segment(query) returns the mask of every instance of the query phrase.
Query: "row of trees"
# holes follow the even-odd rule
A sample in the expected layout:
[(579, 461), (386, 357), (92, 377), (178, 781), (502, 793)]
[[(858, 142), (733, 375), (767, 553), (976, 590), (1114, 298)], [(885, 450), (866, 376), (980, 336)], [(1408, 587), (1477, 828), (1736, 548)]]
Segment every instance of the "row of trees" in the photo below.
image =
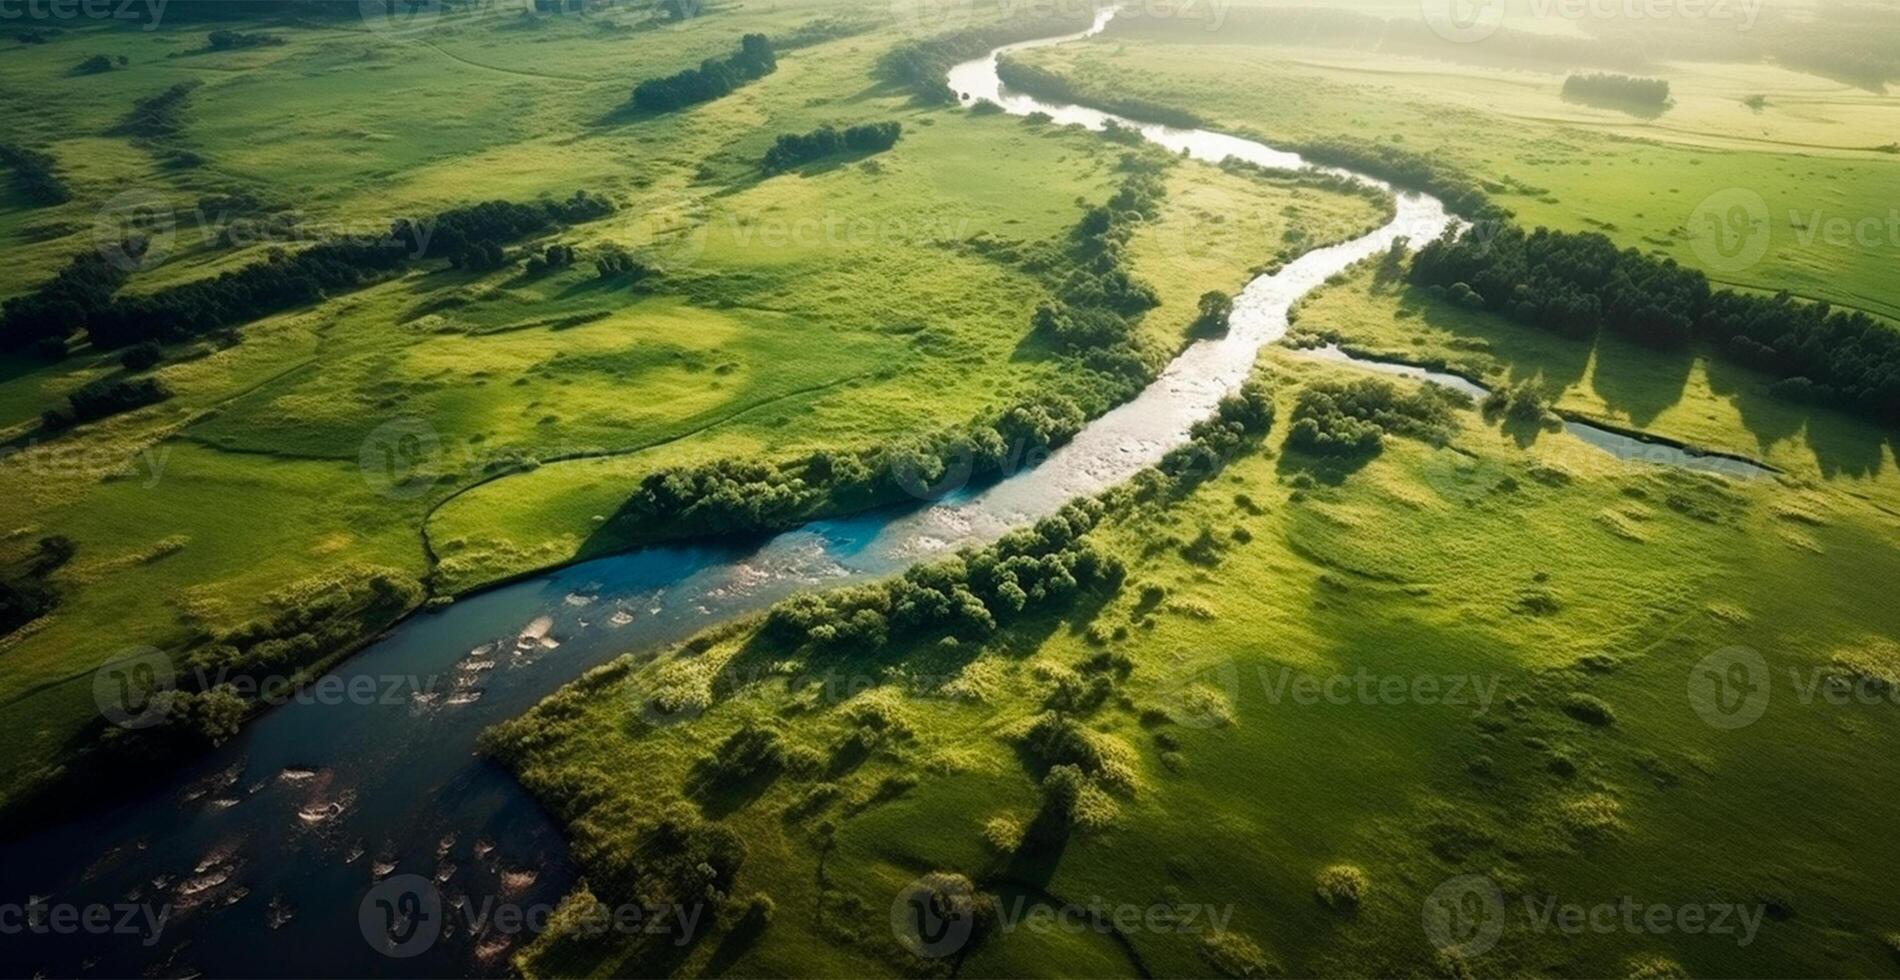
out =
[(1658, 107), (1666, 105), (1670, 102), (1670, 87), (1666, 80), (1607, 73), (1569, 74), (1563, 85), (1563, 95), (1567, 98), (1583, 100), (1603, 100)]
[(956, 63), (982, 54), (1002, 45), (1059, 34), (1088, 26), (1095, 11), (1088, 5), (1055, 5), (1055, 10), (1046, 16), (1023, 18), (979, 28), (968, 28), (931, 38), (898, 45), (880, 57), (876, 70), (878, 79), (910, 91), (916, 100), (925, 104), (954, 104), (960, 99), (947, 83), (947, 71)]
[(295, 253), (273, 251), (268, 259), (208, 278), (137, 296), (112, 298), (128, 274), (96, 253), (81, 253), (61, 273), (33, 293), (11, 299), (0, 310), (0, 347), (14, 348), (48, 339), (62, 340), (83, 329), (99, 347), (120, 347), (151, 340), (169, 343), (318, 301), (327, 290), (355, 288), (415, 261), (437, 258), (478, 267), (505, 244), (560, 226), (594, 219), (613, 212), (612, 202), (582, 191), (565, 200), (544, 199), (526, 203), (495, 201), (452, 210), (425, 221), (398, 220), (381, 241), (329, 241)]
[(57, 173), (55, 160), (51, 155), (15, 144), (0, 144), (0, 164), (11, 169), (11, 185), (20, 196), (36, 204), (49, 206), (65, 203), (72, 198), (70, 190)]
[(1082, 589), (1117, 589), (1126, 573), (1120, 560), (1098, 548), (1086, 535), (1103, 515), (1103, 505), (1091, 499), (1070, 503), (1055, 515), (1006, 535), (994, 545), (939, 562), (914, 567), (898, 578), (861, 587), (796, 595), (772, 607), (765, 620), (766, 635), (795, 647), (810, 645), (822, 649), (878, 649), (895, 636), (937, 633), (981, 637), (1028, 611), (1074, 596)]
[(698, 68), (687, 69), (670, 76), (645, 80), (636, 85), (632, 93), (632, 104), (639, 109), (652, 112), (663, 112), (723, 97), (742, 85), (768, 75), (776, 69), (776, 56), (766, 35), (744, 34), (739, 51), (723, 59), (705, 59)]
[(226, 51), (285, 45), (285, 39), (280, 36), (262, 32), (243, 32), (231, 30), (214, 30), (207, 35), (207, 51)]
[(48, 431), (60, 431), (82, 422), (93, 421), (162, 401), (172, 396), (170, 390), (156, 378), (101, 378), (85, 385), (69, 394), (67, 410), (49, 409), (42, 413), (42, 424)]
[(997, 63), (997, 77), (1009, 88), (1049, 101), (1063, 103), (1082, 103), (1130, 118), (1183, 128), (1194, 128), (1205, 124), (1196, 113), (1148, 100), (1132, 97), (1111, 95), (1096, 91), (1082, 92), (1066, 78), (1056, 73), (1008, 56), (999, 56)]
[(902, 125), (894, 120), (848, 127), (841, 131), (829, 125), (822, 126), (806, 134), (781, 134), (764, 156), (763, 167), (769, 173), (778, 173), (819, 159), (844, 153), (870, 154), (890, 149), (901, 137)]
[(1556, 232), (1541, 228), (1528, 232), (1514, 226), (1485, 224), (1428, 244), (1413, 258), (1410, 281), (1520, 322), (1587, 339), (1602, 328), (1654, 347), (1679, 349), (1694, 341), (1704, 341), (1729, 358), (1784, 379), (1774, 387), (1784, 394), (1835, 406), (1883, 422), (1900, 422), (1900, 330), (1863, 312), (1833, 310), (1828, 304), (1803, 302), (1784, 293), (1771, 297), (1712, 289), (1703, 273), (1630, 249), (1619, 250), (1601, 234)]

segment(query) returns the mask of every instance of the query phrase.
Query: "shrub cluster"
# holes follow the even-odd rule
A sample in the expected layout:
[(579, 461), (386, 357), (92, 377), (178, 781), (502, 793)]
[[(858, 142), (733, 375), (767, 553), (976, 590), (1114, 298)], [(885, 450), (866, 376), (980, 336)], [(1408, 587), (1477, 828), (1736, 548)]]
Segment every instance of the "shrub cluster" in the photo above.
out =
[(184, 113), (192, 92), (201, 84), (195, 80), (180, 82), (157, 94), (136, 100), (132, 109), (114, 130), (116, 134), (161, 141), (176, 139), (183, 133)]
[(1206, 124), (1199, 116), (1189, 111), (1138, 98), (1114, 96), (1095, 91), (1083, 92), (1061, 75), (1009, 56), (1000, 56), (997, 62), (997, 77), (1009, 88), (1052, 102), (1065, 103), (1082, 103), (1125, 117), (1181, 128), (1195, 128)]
[(687, 69), (670, 76), (645, 80), (636, 85), (632, 93), (632, 104), (639, 109), (652, 112), (663, 112), (723, 97), (746, 83), (763, 77), (776, 70), (776, 57), (769, 41), (764, 34), (747, 34), (742, 37), (740, 50), (723, 59), (705, 59), (698, 68)]
[(1414, 258), (1409, 280), (1439, 295), (1474, 294), (1468, 302), (1521, 323), (1541, 326), (1584, 339), (1604, 329), (1657, 348), (1681, 348), (1693, 340), (1703, 340), (1736, 361), (1784, 379), (1774, 386), (1779, 393), (1841, 408), (1884, 422), (1900, 421), (1900, 331), (1860, 311), (1834, 311), (1828, 304), (1797, 301), (1785, 293), (1770, 297), (1712, 289), (1703, 273), (1630, 249), (1619, 250), (1603, 235), (1485, 224), (1428, 244)]
[(68, 410), (49, 409), (42, 414), (42, 423), (48, 430), (59, 431), (78, 423), (93, 421), (162, 401), (171, 396), (169, 389), (154, 377), (127, 379), (102, 378), (87, 384), (67, 395)]
[(1346, 168), (1381, 179), (1395, 185), (1427, 192), (1440, 199), (1452, 213), (1473, 219), (1509, 217), (1509, 212), (1491, 201), (1477, 181), (1455, 166), (1434, 155), (1422, 154), (1391, 143), (1348, 138), (1335, 138), (1300, 145), (1294, 148), (1310, 163)]
[(805, 134), (781, 134), (764, 156), (763, 167), (769, 173), (778, 173), (819, 159), (844, 153), (864, 154), (881, 152), (894, 146), (901, 134), (901, 124), (893, 121), (852, 126), (841, 131), (827, 124)]
[(59, 601), (58, 591), (48, 582), (48, 577), (71, 558), (77, 549), (69, 539), (57, 535), (40, 539), (34, 552), (12, 565), (0, 580), (0, 635), (5, 635), (51, 611)]
[(1582, 100), (1604, 100), (1648, 106), (1664, 106), (1670, 102), (1670, 87), (1666, 80), (1607, 73), (1570, 74), (1564, 82), (1562, 91), (1565, 97)]
[(39, 205), (56, 205), (71, 200), (71, 192), (56, 171), (54, 158), (48, 154), (15, 144), (0, 144), (0, 163), (11, 169), (11, 184), (19, 195)]
[(263, 47), (281, 46), (287, 42), (281, 36), (260, 32), (242, 32), (225, 29), (210, 32), (207, 37), (207, 51), (224, 51)]
[(1393, 384), (1378, 379), (1362, 378), (1349, 381), (1319, 381), (1308, 385), (1297, 394), (1287, 445), (1312, 454), (1335, 456), (1363, 456), (1377, 453), (1383, 446), (1383, 438), (1388, 432), (1438, 442), (1446, 440), (1455, 421), (1451, 410), (1470, 401), (1463, 396), (1437, 385), (1426, 384), (1408, 396)]
[(1125, 573), (1119, 559), (1100, 550), (1086, 535), (1104, 513), (1101, 503), (1086, 499), (1066, 505), (1058, 514), (1008, 534), (993, 545), (940, 562), (914, 567), (894, 580), (830, 592), (801, 594), (778, 603), (766, 614), (765, 634), (795, 647), (870, 650), (882, 647), (893, 637), (937, 632), (979, 638), (1027, 612), (1068, 599), (1087, 589), (1117, 589)]

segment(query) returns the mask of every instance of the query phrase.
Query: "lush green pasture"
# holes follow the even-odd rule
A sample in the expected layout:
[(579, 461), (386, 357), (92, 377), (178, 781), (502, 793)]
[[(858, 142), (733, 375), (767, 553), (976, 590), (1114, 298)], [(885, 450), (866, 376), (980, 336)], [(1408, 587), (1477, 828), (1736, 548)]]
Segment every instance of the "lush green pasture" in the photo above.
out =
[[(96, 223), (116, 234), (129, 191), (164, 259), (132, 277), (128, 292), (156, 289), (265, 259), (268, 250), (338, 234), (363, 236), (470, 201), (600, 192), (616, 199), (620, 213), (544, 239), (577, 247), (583, 261), (545, 275), (420, 267), (387, 282), (242, 328), (240, 344), (222, 338), (172, 349), (154, 375), (175, 393), (167, 402), (49, 439), (37, 431), (39, 414), (88, 381), (122, 375), (116, 356), (80, 348), (61, 363), (17, 356), (0, 375), (0, 426), (21, 450), (0, 473), (8, 555), (60, 534), (78, 543), (79, 559), (53, 579), (66, 598), (53, 614), (8, 639), (0, 664), (0, 701), (31, 725), (0, 758), (8, 794), (56, 764), (94, 713), (86, 677), (97, 664), (135, 644), (170, 648), (247, 620), (276, 589), (349, 566), (385, 566), (449, 593), (669, 532), (655, 527), (606, 542), (593, 534), (646, 472), (713, 459), (865, 448), (897, 436), (965, 423), (983, 410), (1066, 383), (1028, 317), (1049, 287), (1034, 274), (969, 245), (1033, 245), (1059, 237), (1116, 186), (1120, 149), (1087, 134), (950, 109), (921, 110), (872, 80), (875, 58), (908, 35), (847, 5), (805, 2), (736, 12), (716, 5), (687, 25), (653, 30), (639, 9), (535, 19), (449, 15), (393, 32), (352, 20), (259, 22), (282, 46), (202, 52), (207, 24), (170, 22), (157, 31), (78, 29), (11, 51), (0, 68), (0, 112), (11, 137), (51, 153), (75, 200), (50, 209), (7, 198), (0, 210), (0, 295), (22, 291), (95, 242)], [(1155, 350), (1178, 348), (1201, 291), (1238, 288), (1257, 264), (1376, 225), (1380, 204), (1291, 180), (1238, 176), (1186, 161), (1169, 172), (1174, 200), (1136, 242), (1137, 273), (1161, 285), (1163, 302), (1142, 328)], [(655, 117), (617, 111), (633, 83), (733, 49), (744, 31), (786, 36), (820, 22), (845, 23), (832, 39), (782, 52), (778, 72), (721, 100)], [(778, 133), (888, 118), (905, 126), (901, 143), (874, 158), (831, 160), (767, 179), (756, 163)], [(195, 79), (177, 137), (142, 141), (116, 132), (133, 102)], [(639, 284), (598, 279), (590, 256), (609, 244), (630, 248), (662, 270)], [(127, 66), (95, 76), (65, 74), (93, 51), (126, 56)], [(199, 165), (180, 169), (161, 159), (174, 148), (197, 154)]]
[[(523, 778), (570, 819), (584, 851), (629, 847), (628, 835), (669, 801), (683, 798), (739, 832), (749, 852), (732, 894), (769, 894), (777, 913), (760, 936), (718, 931), (673, 966), (683, 972), (936, 974), (948, 967), (905, 952), (891, 926), (891, 906), (912, 879), (935, 870), (966, 875), (1004, 903), (1210, 907), (1282, 974), (1626, 975), (1653, 961), (1698, 975), (1887, 974), (1893, 966), (1882, 940), (1900, 913), (1879, 877), (1893, 735), (1891, 702), (1842, 706), (1801, 699), (1799, 684), (1847, 650), (1894, 656), (1880, 578), (1896, 572), (1891, 512), (1839, 483), (1793, 479), (1740, 483), (1614, 460), (1565, 435), (1548, 435), (1528, 445), (1470, 412), (1447, 448), (1396, 439), (1364, 466), (1318, 462), (1270, 442), (1179, 502), (1120, 506), (1095, 535), (1131, 566), (1119, 595), (973, 643), (916, 642), (849, 659), (779, 650), (744, 628), (687, 649), (616, 666), (564, 693), (510, 732)], [(1074, 715), (1133, 770), (1110, 825), (1000, 853), (986, 841), (989, 820), (1034, 821), (1039, 769), (1015, 739), (1061, 684), (1088, 676), (1084, 660), (1105, 649), (1134, 663), (1102, 707)], [(1016, 929), (994, 933), (959, 965), (964, 974), (1215, 975), (1206, 919), (1185, 931)], [(815, 777), (781, 774), (714, 798), (694, 790), (707, 749), (746, 721), (780, 728), (788, 745), (827, 755), (869, 702), (884, 704), (915, 734)], [(1613, 904), (1626, 896), (1638, 904), (1734, 903), (1761, 917), (1756, 936), (1540, 929), (1527, 903)], [(1772, 669), (1772, 702), (1757, 723), (1731, 731), (1707, 725), (1686, 696), (1699, 660), (1735, 644), (1761, 651)], [(1440, 951), (1420, 922), (1429, 894), (1463, 873), (1486, 875), (1504, 901), (1497, 946), (1460, 959)], [(519, 964), (531, 975), (640, 972), (640, 950), (556, 936), (530, 949)], [(689, 721), (653, 728), (640, 706), (684, 671), (720, 671), (715, 706)], [(1429, 677), (1440, 694), (1297, 699), (1288, 684), (1363, 674), (1404, 692)], [(1359, 867), (1368, 883), (1355, 911), (1329, 908), (1315, 897), (1316, 875), (1335, 863)], [(1283, 413), (1297, 385), (1339, 372), (1275, 351)], [(1789, 793), (1831, 801), (1825, 817), (1789, 803)]]
[[(1900, 158), (1871, 148), (1890, 143), (1900, 99), (1765, 65), (1687, 62), (1662, 65), (1652, 74), (1670, 81), (1676, 104), (1654, 119), (1562, 100), (1563, 73), (1502, 70), (1337, 48), (1230, 43), (1222, 32), (1188, 32), (1194, 43), (1119, 40), (1114, 29), (1090, 42), (1032, 51), (1024, 57), (1090, 88), (1192, 109), (1219, 127), (1290, 143), (1341, 137), (1388, 141), (1450, 161), (1481, 182), (1526, 225), (1605, 233), (1621, 244), (1667, 255), (1729, 284), (1795, 293), (1900, 319), (1900, 292), (1890, 271), (1900, 259), (1900, 219), (1890, 189), (1900, 177)], [(1752, 94), (1766, 98), (1759, 110), (1742, 104)], [(1760, 239), (1759, 258), (1747, 246)]]

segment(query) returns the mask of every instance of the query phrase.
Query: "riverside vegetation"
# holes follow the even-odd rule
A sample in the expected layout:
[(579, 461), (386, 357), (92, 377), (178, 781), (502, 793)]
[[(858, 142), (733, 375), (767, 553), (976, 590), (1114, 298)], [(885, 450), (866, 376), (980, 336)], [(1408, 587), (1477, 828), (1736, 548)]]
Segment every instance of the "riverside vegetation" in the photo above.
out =
[[(1831, 10), (1701, 46), (1674, 24), (1641, 50), (1614, 23), (1577, 38), (1503, 28), (1499, 42), (1448, 46), (1406, 16), (1237, 6), (1218, 32), (1187, 17), (1121, 16), (1098, 38), (1006, 57), (1010, 85), (1143, 118), (1231, 130), (1439, 196), (1474, 227), (1363, 262), (1300, 302), (1288, 346), (1267, 348), (1248, 383), (1152, 470), (996, 541), (867, 585), (802, 595), (664, 650), (630, 649), (483, 741), (564, 826), (583, 882), (509, 966), (527, 975), (1891, 975), (1900, 908), (1890, 892), (1900, 618), (1885, 595), (1899, 571), (1895, 242), (1840, 247), (1807, 224), (1880, 208), (1899, 162), (1869, 134), (1891, 105), (1895, 25)], [(1250, 277), (1387, 220), (1387, 195), (1339, 178), (1169, 157), (1120, 128), (1096, 134), (961, 104), (943, 71), (1000, 44), (1081, 30), (1087, 11), (1045, 11), (924, 31), (856, 3), (803, 0), (764, 7), (619, 3), (523, 12), (455, 6), (391, 31), (351, 3), (228, 4), (146, 30), (98, 24), (4, 41), (0, 403), (0, 700), (19, 734), (0, 755), (0, 800), (13, 809), (229, 738), (253, 712), (403, 617), (504, 579), (653, 542), (765, 531), (908, 500), (959, 457), (979, 482), (1008, 474), (1134, 395), (1192, 338), (1223, 332)], [(1623, 899), (1739, 908), (1752, 931), (1565, 933), (1537, 910)], [(104, 724), (91, 685), (101, 661), (150, 645), (180, 668), (155, 730)], [(1683, 697), (1713, 650), (1759, 650), (1773, 697), (1759, 722), (1728, 729)], [(1579, 417), (1774, 466), (1746, 480), (1615, 458), (1562, 430)], [(1442, 882), (1478, 874), (1505, 902), (1495, 948), (1450, 950), (1419, 923)], [(1690, 220), (1699, 190), (1737, 183), (1767, 200), (1769, 248), (1738, 268)], [(982, 922), (952, 957), (919, 958), (892, 927), (891, 904), (917, 882)], [(692, 942), (585, 930), (594, 901), (709, 908)], [(1214, 910), (1179, 928), (1021, 929), (1021, 911), (1085, 906)], [(1291, 347), (1327, 345), (1481, 380), (1489, 400), (1309, 358)]]

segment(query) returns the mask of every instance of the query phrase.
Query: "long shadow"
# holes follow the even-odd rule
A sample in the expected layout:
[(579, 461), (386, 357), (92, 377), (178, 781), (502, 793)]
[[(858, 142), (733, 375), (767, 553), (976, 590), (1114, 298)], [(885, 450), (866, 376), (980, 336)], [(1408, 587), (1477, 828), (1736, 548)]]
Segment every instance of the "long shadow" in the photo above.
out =
[(1597, 96), (1590, 96), (1571, 94), (1565, 94), (1560, 97), (1565, 103), (1615, 111), (1646, 120), (1653, 120), (1661, 117), (1674, 105), (1673, 101), (1668, 103), (1659, 104)]
[(1696, 360), (1694, 351), (1687, 347), (1673, 349), (1641, 347), (1604, 332), (1599, 337), (1590, 386), (1611, 410), (1626, 415), (1635, 427), (1646, 428), (1663, 412), (1681, 401)]
[(1285, 478), (1304, 475), (1321, 484), (1328, 486), (1340, 486), (1352, 475), (1362, 469), (1381, 453), (1377, 451), (1338, 457), (1313, 455), (1290, 447), (1283, 450), (1276, 464), (1276, 473)]
[(1770, 379), (1748, 368), (1710, 359), (1708, 369), (1712, 391), (1731, 397), (1745, 426), (1764, 450), (1803, 431), (1818, 468), (1824, 476), (1867, 477), (1878, 475), (1884, 466), (1886, 446), (1894, 436), (1893, 431), (1826, 406), (1801, 403), (1769, 390)]
[(1488, 341), (1498, 345), (1497, 358), (1508, 367), (1508, 380), (1512, 385), (1536, 381), (1548, 395), (1567, 390), (1581, 381), (1589, 367), (1594, 346), (1590, 340), (1565, 338), (1553, 333), (1546, 333), (1550, 344), (1538, 344), (1519, 339), (1519, 332), (1539, 329), (1508, 321), (1494, 314), (1467, 310), (1435, 299), (1415, 287), (1407, 287), (1402, 294), (1402, 304), (1420, 311), (1420, 317), (1426, 325), (1454, 334)]

